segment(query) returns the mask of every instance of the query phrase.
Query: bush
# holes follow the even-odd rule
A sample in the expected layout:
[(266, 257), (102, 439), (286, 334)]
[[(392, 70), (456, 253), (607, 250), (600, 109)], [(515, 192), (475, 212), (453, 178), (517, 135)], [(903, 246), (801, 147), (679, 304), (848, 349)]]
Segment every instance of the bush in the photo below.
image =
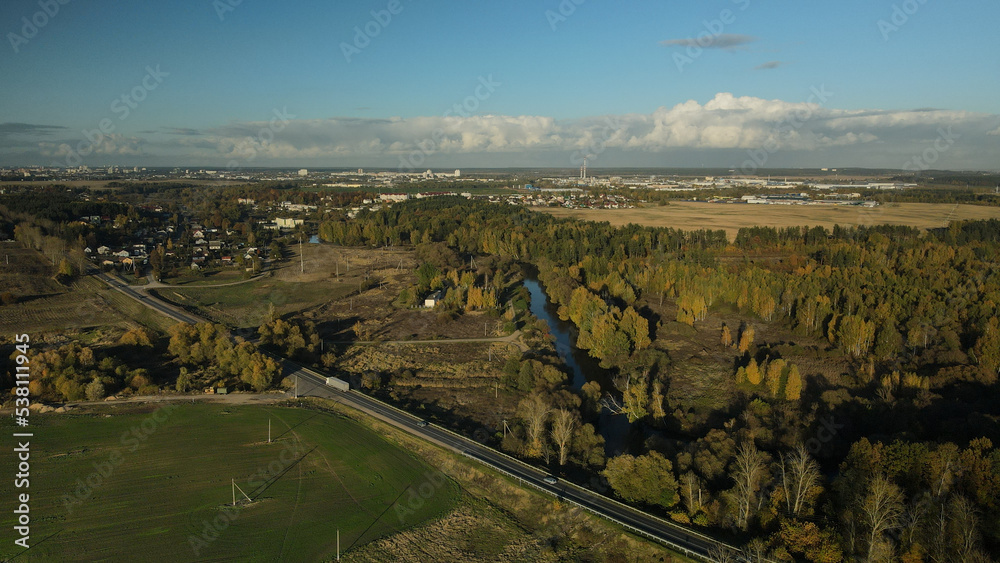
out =
[(91, 401), (99, 401), (105, 398), (106, 392), (104, 385), (100, 380), (95, 378), (91, 383), (87, 385), (85, 391), (87, 399)]

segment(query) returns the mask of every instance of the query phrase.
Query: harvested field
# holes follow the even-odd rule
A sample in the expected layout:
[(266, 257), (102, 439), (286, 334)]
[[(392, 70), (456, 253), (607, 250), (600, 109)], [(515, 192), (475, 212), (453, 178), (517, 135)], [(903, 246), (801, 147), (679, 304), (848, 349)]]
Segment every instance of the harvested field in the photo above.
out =
[(894, 224), (905, 225), (924, 229), (946, 226), (952, 220), (1000, 218), (1000, 207), (944, 204), (901, 203), (868, 208), (849, 206), (771, 205), (719, 204), (696, 202), (672, 202), (669, 206), (628, 209), (588, 209), (538, 208), (538, 210), (560, 217), (569, 217), (593, 221), (605, 221), (615, 226), (634, 224), (657, 227), (668, 227), (685, 230), (724, 230), (732, 241), (740, 228), (754, 226), (788, 227), (793, 226), (822, 226), (829, 229), (835, 226)]

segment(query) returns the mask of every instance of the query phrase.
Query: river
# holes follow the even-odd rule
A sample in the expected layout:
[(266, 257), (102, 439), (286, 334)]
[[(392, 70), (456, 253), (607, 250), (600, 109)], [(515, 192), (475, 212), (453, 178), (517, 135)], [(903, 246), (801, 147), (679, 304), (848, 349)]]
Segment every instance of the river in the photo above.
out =
[[(547, 323), (550, 333), (554, 336), (556, 352), (571, 371), (572, 375), (571, 387), (578, 391), (587, 381), (596, 381), (600, 384), (602, 393), (616, 392), (613, 388), (607, 371), (600, 367), (599, 363), (586, 352), (575, 347), (577, 329), (572, 323), (559, 319), (555, 306), (549, 301), (542, 285), (534, 276), (526, 275), (523, 285), (530, 292), (530, 310), (533, 315)], [(627, 451), (628, 437), (632, 429), (626, 415), (614, 414), (605, 407), (598, 418), (598, 432), (605, 438), (605, 453), (610, 457)]]

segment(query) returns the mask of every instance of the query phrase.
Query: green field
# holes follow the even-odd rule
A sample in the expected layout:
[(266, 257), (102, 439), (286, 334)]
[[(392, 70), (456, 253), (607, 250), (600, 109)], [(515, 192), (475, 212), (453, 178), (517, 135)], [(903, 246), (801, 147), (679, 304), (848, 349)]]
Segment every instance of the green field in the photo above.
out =
[[(282, 407), (183, 404), (164, 408), (113, 406), (91, 415), (33, 415), (31, 450), (31, 548), (16, 561), (190, 561), (194, 560), (287, 561), (327, 560), (335, 556), (337, 529), (344, 551), (446, 514), (457, 503), (458, 487), (428, 466), (356, 422), (335, 415)], [(2, 524), (7, 539), (0, 551), (4, 560), (19, 554), (12, 537), (13, 513), (5, 509)], [(232, 509), (232, 479), (252, 500)], [(15, 496), (12, 479), (3, 479), (0, 494), (12, 509)], [(14, 456), (5, 456), (4, 474), (14, 476)], [(274, 442), (266, 443), (269, 418)]]
[(154, 290), (156, 295), (168, 301), (183, 306), (194, 306), (202, 315), (235, 327), (256, 327), (266, 322), (270, 304), (273, 303), (279, 314), (296, 311), (344, 296), (357, 289), (357, 286), (327, 281), (319, 283), (297, 283), (271, 279), (265, 279), (249, 283), (216, 287), (167, 287)]

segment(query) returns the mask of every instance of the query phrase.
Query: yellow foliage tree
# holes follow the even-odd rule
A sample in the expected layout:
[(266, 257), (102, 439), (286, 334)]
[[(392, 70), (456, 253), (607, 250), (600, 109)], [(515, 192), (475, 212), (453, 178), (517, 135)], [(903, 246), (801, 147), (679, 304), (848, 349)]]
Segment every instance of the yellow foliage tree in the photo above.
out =
[(762, 380), (762, 376), (759, 369), (757, 362), (751, 358), (750, 362), (746, 368), (746, 374), (747, 380), (750, 384), (755, 385), (759, 385)]
[(766, 374), (766, 383), (773, 397), (780, 398), (781, 391), (782, 375), (786, 366), (786, 361), (780, 358), (769, 361)]
[(802, 384), (802, 380), (798, 367), (792, 364), (789, 369), (785, 389), (785, 399), (792, 401), (799, 400), (801, 396)]
[(738, 348), (741, 353), (744, 353), (748, 352), (754, 341), (755, 333), (752, 326), (747, 326), (741, 333)]

